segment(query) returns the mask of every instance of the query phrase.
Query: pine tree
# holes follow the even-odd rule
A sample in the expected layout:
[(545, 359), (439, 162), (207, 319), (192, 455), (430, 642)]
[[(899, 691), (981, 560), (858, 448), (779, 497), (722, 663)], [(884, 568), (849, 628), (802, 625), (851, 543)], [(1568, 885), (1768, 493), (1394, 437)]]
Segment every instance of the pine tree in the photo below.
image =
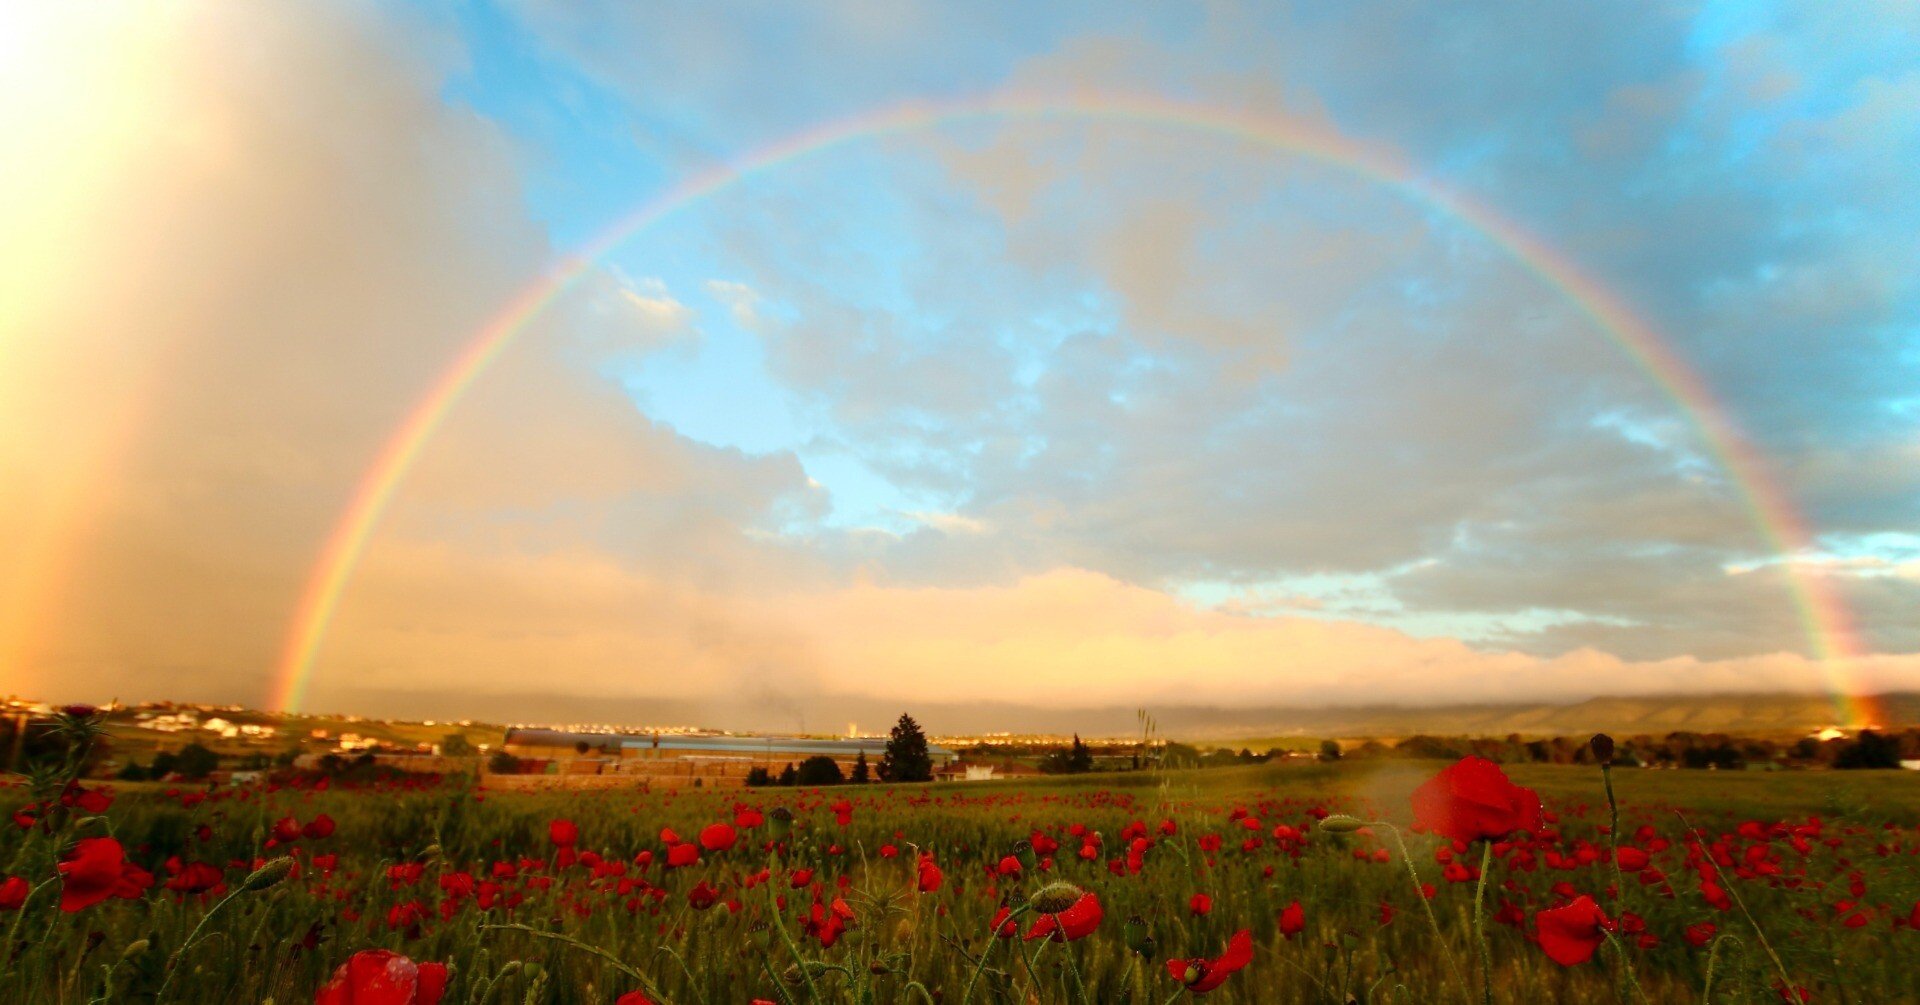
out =
[(849, 781), (854, 784), (867, 784), (870, 780), (870, 768), (863, 749), (858, 753)]
[(789, 762), (782, 771), (778, 777), (778, 784), (782, 786), (792, 786), (796, 784), (797, 778), (797, 770), (794, 764)]
[(915, 720), (904, 712), (892, 730), (879, 766), (879, 774), (882, 780), (892, 782), (914, 782), (931, 781), (932, 765), (925, 734)]
[(1082, 773), (1091, 771), (1093, 764), (1091, 752), (1076, 732), (1073, 736), (1071, 751), (1069, 755), (1068, 770), (1073, 773)]

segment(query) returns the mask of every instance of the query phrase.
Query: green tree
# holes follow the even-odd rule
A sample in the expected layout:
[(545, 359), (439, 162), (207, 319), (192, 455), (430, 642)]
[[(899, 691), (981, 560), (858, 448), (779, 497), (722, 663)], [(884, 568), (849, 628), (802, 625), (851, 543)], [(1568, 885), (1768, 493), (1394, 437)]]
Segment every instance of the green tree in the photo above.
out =
[(1167, 768), (1187, 768), (1199, 766), (1201, 758), (1198, 749), (1192, 746), (1174, 741), (1167, 741), (1161, 747), (1160, 765)]
[(863, 749), (857, 753), (856, 761), (849, 780), (854, 784), (867, 784), (871, 779), (869, 765)]
[(778, 777), (778, 784), (782, 786), (786, 786), (790, 787), (796, 784), (798, 775), (794, 763), (788, 762)]
[(1093, 767), (1093, 759), (1090, 750), (1076, 732), (1073, 736), (1069, 756), (1069, 763), (1070, 771), (1074, 773), (1083, 773), (1091, 771)]
[(190, 743), (176, 754), (172, 769), (185, 779), (194, 781), (203, 780), (219, 767), (219, 756), (211, 750), (197, 743)]
[(892, 782), (919, 782), (930, 781), (932, 776), (932, 764), (926, 736), (919, 725), (909, 714), (903, 713), (891, 732), (878, 770), (882, 780)]
[(744, 784), (749, 787), (764, 787), (773, 784), (773, 778), (766, 768), (762, 766), (755, 766), (749, 770)]
[(472, 756), (477, 752), (474, 746), (463, 733), (456, 732), (447, 735), (440, 743), (440, 750), (442, 755), (448, 757), (465, 757)]
[(1342, 749), (1337, 741), (1330, 739), (1320, 741), (1318, 759), (1322, 761), (1336, 761), (1342, 758)]
[(1043, 757), (1038, 766), (1042, 772), (1052, 774), (1073, 774), (1084, 773), (1092, 770), (1093, 764), (1091, 752), (1076, 733), (1073, 737), (1069, 748), (1052, 750)]
[(1895, 738), (1882, 735), (1870, 729), (1861, 732), (1855, 742), (1841, 751), (1833, 765), (1839, 769), (1890, 769), (1900, 767), (1900, 755), (1898, 742)]
[(497, 774), (514, 774), (519, 772), (520, 766), (518, 758), (503, 749), (494, 752), (490, 757), (488, 763), (488, 771)]
[(807, 758), (800, 763), (796, 776), (796, 785), (808, 786), (838, 785), (844, 783), (845, 778), (841, 769), (834, 759), (825, 755), (815, 755)]

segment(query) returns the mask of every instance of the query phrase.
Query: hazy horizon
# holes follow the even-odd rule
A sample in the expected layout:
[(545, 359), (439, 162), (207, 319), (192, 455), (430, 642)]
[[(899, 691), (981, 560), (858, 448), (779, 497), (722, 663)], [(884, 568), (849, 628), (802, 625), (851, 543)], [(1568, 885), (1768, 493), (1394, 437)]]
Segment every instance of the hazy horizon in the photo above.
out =
[(1495, 2), (1412, 13), (1364, 3), (1336, 17), (1263, 4), (634, 6), (508, 0), (486, 4), (18, 5), (0, 17), (0, 691), (348, 707), (717, 709), (753, 722), (915, 707), (1034, 722), (1059, 709), (1447, 706), (1709, 693), (1874, 694), (1920, 687), (1920, 77), (1911, 55), (1920, 13), (1870, 5), (1652, 5), (1540, 16)]

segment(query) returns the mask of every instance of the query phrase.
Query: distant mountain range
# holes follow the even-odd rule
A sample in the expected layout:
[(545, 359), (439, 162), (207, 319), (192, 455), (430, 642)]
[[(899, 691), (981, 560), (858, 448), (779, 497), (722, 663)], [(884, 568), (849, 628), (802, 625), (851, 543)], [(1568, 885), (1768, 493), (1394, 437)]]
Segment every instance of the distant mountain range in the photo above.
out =
[[(1602, 731), (1623, 735), (1671, 733), (1676, 731), (1779, 734), (1803, 734), (1829, 726), (1846, 726), (1831, 696), (1774, 694), (1708, 695), (1636, 697), (1599, 697), (1568, 704), (1531, 703), (1466, 705), (1418, 708), (1383, 706), (1295, 710), (1279, 709), (1243, 710), (1193, 709), (1168, 711), (1159, 717), (1168, 735), (1212, 739), (1300, 734), (1320, 736), (1403, 736), (1419, 733), (1439, 735), (1574, 735)], [(1920, 722), (1920, 693), (1895, 693), (1877, 697), (1873, 703), (1889, 721), (1875, 724), (1894, 728)]]

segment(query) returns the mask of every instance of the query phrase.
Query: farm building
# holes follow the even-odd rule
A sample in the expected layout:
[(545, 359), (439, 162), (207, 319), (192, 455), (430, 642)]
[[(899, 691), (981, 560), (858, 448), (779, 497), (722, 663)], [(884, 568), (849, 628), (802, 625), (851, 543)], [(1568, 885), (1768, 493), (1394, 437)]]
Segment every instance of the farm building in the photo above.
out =
[[(885, 751), (885, 738), (824, 739), (798, 737), (668, 733), (644, 734), (593, 733), (517, 727), (507, 730), (502, 749), (521, 762), (523, 774), (583, 776), (621, 776), (666, 784), (682, 784), (698, 778), (706, 785), (741, 785), (755, 766), (777, 775), (785, 766), (823, 755), (833, 759), (848, 773), (861, 753), (876, 768)], [(952, 751), (930, 744), (929, 751), (936, 768), (954, 759)]]

